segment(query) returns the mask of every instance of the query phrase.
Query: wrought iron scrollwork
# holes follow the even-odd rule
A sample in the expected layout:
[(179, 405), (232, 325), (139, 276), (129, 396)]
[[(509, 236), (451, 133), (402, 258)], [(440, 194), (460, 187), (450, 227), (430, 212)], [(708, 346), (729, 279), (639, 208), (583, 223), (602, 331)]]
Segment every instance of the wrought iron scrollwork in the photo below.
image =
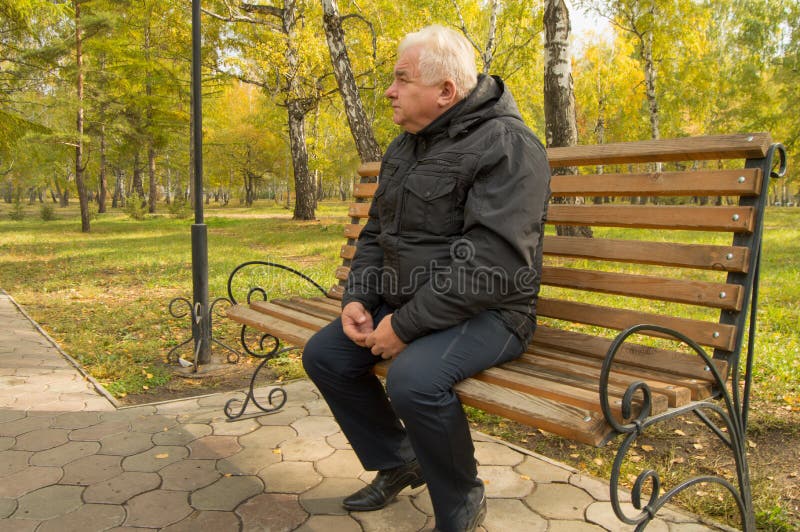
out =
[[(211, 345), (216, 344), (228, 351), (227, 360), (230, 363), (237, 363), (240, 357), (240, 353), (236, 350), (213, 336), (213, 318), (215, 309), (218, 304), (232, 304), (228, 298), (222, 297), (214, 299), (208, 307), (208, 313), (204, 312), (200, 303), (193, 305), (191, 301), (184, 297), (176, 297), (169, 302), (168, 309), (171, 315), (175, 318), (179, 319), (190, 316), (192, 326), (199, 324), (205, 319), (208, 323)], [(198, 366), (197, 362), (198, 358), (199, 343), (196, 347), (192, 362), (190, 363), (178, 355), (179, 350), (193, 340), (192, 336), (186, 340), (173, 347), (167, 354), (167, 361), (171, 363), (178, 364), (182, 366), (193, 366), (193, 371), (197, 372)], [(181, 303), (185, 304), (188, 309), (182, 311), (176, 306)]]
[[(730, 392), (727, 387), (725, 377), (721, 375), (710, 357), (697, 343), (679, 332), (656, 325), (641, 324), (633, 326), (621, 332), (611, 344), (602, 367), (600, 381), (600, 395), (601, 407), (606, 420), (617, 433), (624, 436), (616, 455), (611, 472), (610, 487), (611, 502), (615, 513), (620, 520), (629, 525), (636, 525), (636, 530), (643, 530), (655, 516), (659, 509), (679, 493), (697, 484), (704, 483), (715, 483), (727, 489), (733, 497), (740, 513), (744, 530), (755, 530), (749, 475), (747, 463), (745, 430), (746, 424), (746, 413), (738, 391), (738, 370), (734, 367), (734, 384)], [(630, 336), (644, 332), (655, 332), (682, 342), (702, 358), (713, 378), (724, 408), (718, 402), (702, 401), (692, 403), (683, 408), (674, 408), (662, 414), (651, 416), (652, 394), (647, 383), (640, 381), (630, 384), (622, 400), (622, 420), (618, 420), (612, 411), (609, 400), (609, 381), (616, 354)], [(691, 412), (707, 425), (732, 452), (739, 481), (738, 488), (725, 478), (716, 476), (698, 476), (687, 480), (662, 494), (662, 482), (657, 472), (650, 469), (642, 471), (635, 480), (631, 494), (631, 503), (639, 513), (634, 516), (627, 515), (620, 504), (620, 478), (622, 466), (632, 446), (645, 429), (655, 424)], [(723, 430), (706, 414), (713, 411), (722, 421)], [(649, 498), (644, 503), (643, 494), (649, 489)], [(634, 398), (643, 395), (638, 404), (634, 404)], [(634, 415), (635, 407), (640, 410)]]
[[(247, 341), (247, 334), (251, 328), (244, 324), (241, 329), (240, 338), (242, 349), (250, 356), (262, 359), (253, 373), (244, 399), (235, 398), (228, 401), (224, 408), (225, 415), (232, 420), (241, 417), (251, 401), (261, 411), (269, 413), (279, 410), (285, 403), (287, 399), (287, 395), (284, 389), (280, 387), (270, 388), (266, 398), (268, 406), (263, 405), (256, 397), (255, 389), (258, 376), (269, 360), (280, 356), (287, 352), (298, 349), (292, 346), (281, 348), (281, 341), (274, 335), (257, 331), (256, 347), (252, 348), (253, 343)], [(295, 269), (275, 262), (255, 260), (242, 263), (233, 270), (229, 276), (227, 284), (228, 296), (227, 300), (233, 305), (238, 304), (233, 287), (235, 278), (249, 267), (262, 267), (275, 268), (292, 273), (307, 281), (324, 295), (328, 294), (326, 290), (311, 278)], [(267, 301), (268, 297), (267, 291), (259, 286), (248, 287), (245, 300), (248, 305), (256, 298)], [(237, 411), (237, 403), (241, 403)]]

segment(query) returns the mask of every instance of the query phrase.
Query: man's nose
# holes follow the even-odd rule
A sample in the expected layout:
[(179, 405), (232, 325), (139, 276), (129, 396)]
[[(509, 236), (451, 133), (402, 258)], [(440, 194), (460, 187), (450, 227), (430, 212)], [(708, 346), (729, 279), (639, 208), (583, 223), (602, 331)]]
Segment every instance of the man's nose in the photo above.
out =
[(384, 94), (386, 98), (392, 99), (396, 97), (396, 83), (393, 82), (386, 90)]

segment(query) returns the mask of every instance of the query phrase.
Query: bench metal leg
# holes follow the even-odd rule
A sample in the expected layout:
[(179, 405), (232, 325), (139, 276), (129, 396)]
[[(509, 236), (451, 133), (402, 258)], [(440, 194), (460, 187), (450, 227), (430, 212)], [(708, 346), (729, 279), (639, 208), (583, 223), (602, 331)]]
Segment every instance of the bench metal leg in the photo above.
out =
[[(737, 390), (730, 392), (726, 386), (726, 382), (703, 349), (694, 342), (678, 332), (654, 325), (636, 325), (620, 333), (610, 347), (603, 365), (600, 383), (600, 399), (605, 418), (618, 434), (624, 436), (616, 455), (611, 472), (610, 493), (612, 506), (617, 517), (624, 523), (636, 526), (636, 530), (644, 530), (659, 510), (676, 495), (695, 485), (703, 483), (713, 483), (724, 487), (733, 497), (740, 513), (742, 528), (746, 531), (755, 531), (755, 520), (746, 450), (746, 410), (742, 404)], [(613, 414), (610, 407), (608, 388), (611, 371), (616, 353), (629, 336), (646, 330), (663, 333), (683, 342), (704, 359), (716, 382), (720, 395), (719, 401), (703, 401), (690, 404), (682, 408), (674, 408), (662, 414), (650, 416), (652, 395), (648, 385), (641, 381), (631, 384), (622, 398), (622, 413), (627, 422), (621, 423)], [(738, 486), (719, 476), (696, 476), (685, 481), (662, 494), (661, 480), (657, 472), (650, 469), (642, 471), (635, 480), (631, 495), (632, 506), (640, 512), (634, 516), (626, 515), (620, 504), (620, 488), (619, 483), (622, 467), (630, 450), (637, 439), (648, 427), (669, 419), (692, 412), (705, 423), (721, 441), (731, 450), (735, 464)], [(707, 412), (713, 412), (721, 419), (724, 430), (708, 416)], [(651, 492), (646, 502), (642, 500), (645, 489)], [(637, 395), (640, 401), (639, 406), (634, 406), (634, 399)]]
[[(216, 305), (221, 303), (231, 305), (231, 300), (224, 297), (215, 298), (209, 307), (206, 317), (200, 308), (201, 304), (196, 307), (185, 297), (176, 297), (169, 302), (168, 309), (171, 315), (175, 318), (183, 318), (187, 316), (191, 316), (191, 324), (200, 323), (204, 318), (208, 322), (210, 345), (216, 344), (228, 351), (227, 360), (230, 363), (237, 363), (240, 357), (240, 352), (217, 339), (213, 335), (213, 316)], [(198, 353), (194, 352), (194, 358), (191, 365), (184, 359), (178, 355), (178, 351), (183, 347), (195, 339), (191, 337), (175, 346), (167, 353), (167, 362), (173, 362), (177, 365), (185, 366), (189, 366), (193, 365), (193, 369), (196, 373), (198, 369)], [(182, 312), (175, 305), (179, 303), (184, 303), (189, 309)]]

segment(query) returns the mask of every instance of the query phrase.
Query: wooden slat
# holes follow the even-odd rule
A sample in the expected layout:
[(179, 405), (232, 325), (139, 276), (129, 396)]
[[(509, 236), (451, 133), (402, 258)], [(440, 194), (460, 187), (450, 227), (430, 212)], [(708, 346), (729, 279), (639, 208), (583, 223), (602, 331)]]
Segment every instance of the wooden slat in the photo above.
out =
[(272, 302), (262, 301), (257, 301), (250, 304), (250, 308), (262, 313), (293, 324), (313, 330), (318, 330), (327, 325), (330, 320), (317, 317), (317, 316), (281, 306)]
[(356, 246), (352, 245), (345, 245), (341, 247), (340, 254), (340, 258), (348, 260), (352, 260), (354, 258), (356, 250)]
[[(526, 369), (521, 365), (490, 368), (479, 373), (473, 377), (479, 380), (532, 395), (549, 399), (596, 412), (602, 412), (598, 397), (598, 392), (585, 389), (579, 386), (571, 379), (566, 376), (560, 379), (542, 374), (531, 368)], [(667, 397), (657, 394), (652, 397), (653, 413), (660, 413), (666, 411), (668, 404)], [(622, 421), (621, 404), (622, 394), (610, 396), (610, 404), (615, 415)]]
[[(706, 370), (697, 355), (627, 342), (618, 351), (615, 360), (631, 366), (652, 370), (659, 373), (671, 373), (691, 379), (713, 382), (711, 372)], [(539, 325), (536, 330), (532, 342), (533, 349), (538, 346), (548, 347), (559, 351), (569, 351), (601, 361), (604, 359), (612, 343), (612, 339)], [(713, 359), (713, 363), (721, 375), (727, 375), (727, 363), (723, 360)]]
[(759, 194), (761, 185), (761, 170), (754, 169), (681, 171), (675, 172), (657, 172), (634, 174), (553, 175), (551, 181), (552, 196), (697, 196), (753, 196)]
[(378, 185), (377, 183), (360, 183), (354, 185), (354, 190), (353, 194), (355, 198), (364, 199), (371, 199), (374, 195), (377, 189)]
[(307, 298), (309, 299), (294, 297), (290, 301), (297, 302), (302, 301), (303, 304), (313, 307), (325, 312), (332, 313), (334, 317), (339, 315), (341, 312), (341, 301), (332, 300), (326, 297), (324, 298)]
[[(502, 366), (521, 371), (529, 371), (533, 370), (553, 376), (567, 375), (573, 386), (584, 388), (593, 392), (596, 402), (598, 397), (601, 368), (601, 364), (582, 364), (569, 359), (578, 355), (563, 357), (559, 356), (549, 357), (541, 356), (526, 354), (520, 359)], [(692, 392), (689, 388), (682, 386), (676, 386), (669, 381), (665, 382), (650, 375), (645, 375), (640, 372), (631, 372), (631, 368), (626, 367), (627, 371), (618, 371), (617, 367), (624, 367), (624, 365), (616, 365), (614, 370), (609, 377), (609, 388), (614, 395), (622, 397), (629, 386), (635, 382), (645, 381), (654, 392), (666, 398), (669, 407), (683, 406), (691, 400)], [(591, 362), (598, 362), (592, 359)]]
[(728, 246), (685, 244), (628, 240), (622, 240), (546, 235), (544, 241), (544, 254), (609, 261), (627, 262), (639, 264), (645, 264), (738, 272), (746, 272), (749, 264), (749, 249), (741, 246)]
[(280, 306), (316, 317), (325, 320), (329, 322), (336, 318), (340, 313), (335, 310), (324, 308), (320, 308), (307, 302), (299, 298), (294, 298), (290, 300), (279, 299), (270, 301), (274, 304)]
[(339, 280), (346, 281), (350, 270), (350, 267), (346, 266), (339, 266), (335, 271), (335, 278)]
[(352, 239), (357, 239), (364, 226), (359, 224), (347, 224), (344, 228), (344, 234), (345, 238)]
[(235, 305), (228, 308), (226, 312), (227, 317), (236, 322), (244, 324), (269, 333), (296, 346), (303, 346), (312, 335), (314, 334), (315, 330), (305, 328), (262, 313), (254, 310), (244, 305)]
[(365, 177), (374, 177), (379, 175), (380, 167), (381, 163), (379, 162), (369, 162), (363, 163), (359, 166), (357, 171), (360, 176)]
[(344, 288), (339, 285), (334, 285), (329, 289), (328, 293), (328, 297), (335, 299), (340, 301), (342, 299), (344, 292)]
[(368, 218), (369, 209), (371, 204), (367, 202), (362, 203), (355, 203), (351, 204), (348, 211), (348, 215), (354, 218), (360, 218), (358, 219)]
[[(573, 322), (581, 323), (620, 330), (639, 324), (648, 324), (659, 325), (680, 332), (701, 345), (718, 348), (730, 351), (733, 347), (735, 327), (728, 325), (660, 315), (553, 299), (540, 298), (538, 305), (538, 315)], [(646, 332), (642, 333), (654, 336), (662, 336), (657, 333)]]
[(772, 142), (771, 137), (768, 133), (746, 134), (651, 140), (597, 145), (574, 146), (553, 148), (546, 150), (551, 167), (582, 166), (587, 165), (681, 161), (758, 158), (764, 158)]
[(754, 223), (754, 210), (749, 207), (714, 207), (659, 206), (602, 205), (549, 205), (547, 223), (569, 225), (595, 225), (611, 227), (647, 228), (664, 229), (707, 231), (752, 232)]
[[(505, 388), (473, 378), (469, 378), (455, 385), (455, 391), (464, 404), (526, 424), (584, 443), (597, 446), (603, 444), (611, 433), (610, 428), (598, 413)], [(385, 377), (389, 366), (387, 362), (376, 364), (375, 373)]]
[[(676, 402), (685, 400), (685, 396), (688, 392), (690, 400), (706, 399), (712, 396), (715, 387), (709, 382), (680, 376), (667, 372), (660, 372), (631, 366), (623, 364), (615, 364), (611, 379), (623, 381), (626, 377), (634, 381), (644, 381), (651, 385), (669, 398), (672, 391), (677, 395), (674, 399)], [(598, 376), (602, 366), (602, 360), (592, 359), (581, 355), (564, 352), (557, 349), (552, 349), (535, 346), (520, 357), (520, 360), (541, 365), (546, 365), (548, 361), (559, 368), (567, 368), (571, 365), (584, 367), (588, 370), (596, 371)], [(671, 385), (673, 390), (668, 390)]]
[(732, 310), (741, 310), (742, 298), (741, 286), (731, 284), (684, 280), (659, 277), (567, 268), (544, 266), (542, 270), (542, 283), (547, 285), (582, 290), (681, 303), (693, 305)]

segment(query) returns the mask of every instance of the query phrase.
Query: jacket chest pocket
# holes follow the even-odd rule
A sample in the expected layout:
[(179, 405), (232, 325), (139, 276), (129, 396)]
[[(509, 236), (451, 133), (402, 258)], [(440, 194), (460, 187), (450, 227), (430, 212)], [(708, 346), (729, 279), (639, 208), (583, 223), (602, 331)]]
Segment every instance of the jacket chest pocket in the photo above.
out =
[(433, 175), (423, 172), (415, 172), (408, 176), (404, 184), (404, 201), (401, 225), (401, 230), (414, 232), (421, 231), (427, 233), (446, 236), (455, 234), (461, 231), (464, 219), (463, 214), (463, 205), (466, 193), (464, 183), (453, 175), (440, 170)]

